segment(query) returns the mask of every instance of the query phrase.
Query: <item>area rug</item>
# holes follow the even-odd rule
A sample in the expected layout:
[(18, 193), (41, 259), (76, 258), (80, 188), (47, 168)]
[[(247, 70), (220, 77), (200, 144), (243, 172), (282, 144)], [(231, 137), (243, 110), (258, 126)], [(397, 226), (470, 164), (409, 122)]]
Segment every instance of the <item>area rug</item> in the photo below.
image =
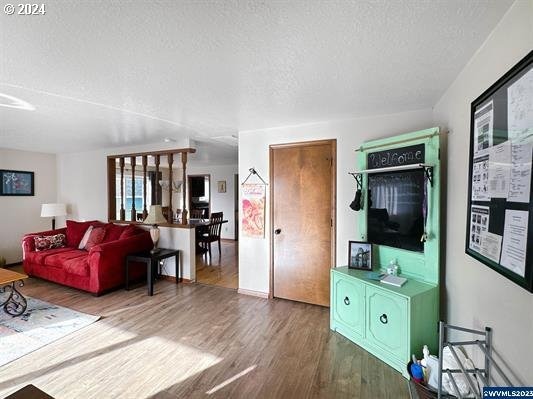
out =
[(8, 363), (40, 348), (73, 332), (81, 329), (97, 321), (100, 317), (79, 312), (33, 298), (27, 297), (28, 305), (25, 313), (17, 317), (10, 316), (0, 309), (0, 367)]

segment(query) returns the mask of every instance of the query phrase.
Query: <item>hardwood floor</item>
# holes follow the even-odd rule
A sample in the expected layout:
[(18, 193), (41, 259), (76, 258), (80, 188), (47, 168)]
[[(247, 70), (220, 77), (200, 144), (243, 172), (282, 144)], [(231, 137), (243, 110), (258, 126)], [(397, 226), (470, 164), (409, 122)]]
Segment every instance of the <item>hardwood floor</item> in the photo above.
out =
[(238, 289), (238, 242), (231, 240), (221, 240), (222, 256), (218, 257), (218, 244), (212, 244), (212, 260), (205, 256), (197, 255), (196, 260), (196, 279), (199, 283), (218, 286), (227, 288)]
[(234, 290), (197, 284), (175, 284), (165, 281), (157, 282), (154, 297), (147, 297), (145, 286), (129, 291), (120, 290), (98, 297), (40, 280), (29, 278), (23, 290), (24, 294), (84, 312), (103, 316), (99, 321), (0, 368), (0, 397), (4, 397), (31, 382), (57, 399), (87, 398), (219, 398), (408, 398), (407, 381), (396, 371), (339, 335), (329, 330), (329, 308), (276, 299), (269, 300), (237, 294)]

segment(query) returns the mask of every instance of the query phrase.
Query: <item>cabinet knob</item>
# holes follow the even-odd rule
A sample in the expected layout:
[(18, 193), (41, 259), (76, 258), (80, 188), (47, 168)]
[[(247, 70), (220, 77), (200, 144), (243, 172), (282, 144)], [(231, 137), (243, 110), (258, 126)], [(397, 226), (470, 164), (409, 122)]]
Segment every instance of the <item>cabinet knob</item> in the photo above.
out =
[(382, 314), (380, 317), (380, 321), (384, 324), (387, 324), (388, 322), (387, 316), (386, 314)]
[(346, 305), (350, 305), (350, 301), (348, 297), (346, 296), (344, 299), (345, 306)]
[(274, 234), (279, 235), (281, 233), (281, 229), (277, 228), (279, 229), (275, 229), (274, 232)]

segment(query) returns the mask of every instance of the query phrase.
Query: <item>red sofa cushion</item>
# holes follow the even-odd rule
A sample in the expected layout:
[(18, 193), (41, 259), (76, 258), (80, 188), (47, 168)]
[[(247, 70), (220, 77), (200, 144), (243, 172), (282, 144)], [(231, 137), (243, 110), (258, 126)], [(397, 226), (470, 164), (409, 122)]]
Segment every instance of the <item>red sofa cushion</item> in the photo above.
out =
[(25, 260), (27, 260), (32, 263), (39, 264), (43, 264), (45, 259), (49, 256), (60, 253), (64, 252), (68, 252), (72, 250), (72, 248), (64, 247), (65, 248), (60, 248), (52, 249), (44, 251), (34, 251), (26, 253), (26, 257)]
[(73, 248), (77, 248), (85, 233), (89, 226), (100, 223), (97, 221), (78, 222), (71, 220), (66, 220), (66, 230), (67, 246)]
[(44, 264), (48, 266), (63, 267), (64, 263), (69, 260), (76, 258), (83, 257), (87, 257), (89, 252), (82, 250), (74, 249), (70, 248), (70, 251), (62, 252), (54, 254), (47, 256), (44, 260)]
[(132, 224), (129, 224), (120, 235), (119, 239), (123, 239), (128, 238), (134, 236), (138, 234), (143, 230), (139, 228)]
[(89, 256), (87, 253), (86, 256), (82, 256), (70, 259), (63, 262), (63, 270), (68, 273), (80, 276), (89, 276), (90, 273), (88, 260)]
[(105, 225), (106, 229), (106, 234), (104, 238), (103, 243), (105, 243), (118, 240), (120, 239), (121, 235), (125, 230), (128, 226), (109, 223)]

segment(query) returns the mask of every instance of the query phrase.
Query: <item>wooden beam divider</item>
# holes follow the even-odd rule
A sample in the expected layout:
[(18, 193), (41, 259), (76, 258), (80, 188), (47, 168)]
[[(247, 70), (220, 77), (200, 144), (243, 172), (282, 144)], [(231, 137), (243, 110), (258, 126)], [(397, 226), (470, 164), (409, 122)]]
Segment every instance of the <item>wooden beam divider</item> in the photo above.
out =
[(142, 216), (144, 220), (148, 216), (147, 202), (147, 197), (148, 175), (148, 164), (149, 156), (154, 156), (155, 172), (155, 181), (152, 181), (154, 197), (152, 203), (154, 205), (162, 205), (162, 199), (159, 193), (160, 169), (161, 156), (167, 156), (169, 171), (169, 204), (166, 216), (171, 226), (174, 220), (173, 201), (174, 177), (173, 172), (174, 154), (181, 154), (181, 160), (183, 168), (183, 181), (182, 185), (183, 205), (181, 225), (188, 225), (187, 205), (186, 196), (187, 185), (186, 166), (188, 158), (188, 154), (193, 154), (197, 150), (193, 148), (182, 148), (177, 149), (114, 155), (107, 156), (108, 168), (108, 219), (111, 221), (116, 221), (116, 196), (118, 191), (116, 187), (117, 161), (118, 158), (120, 173), (120, 200), (119, 221), (126, 221), (125, 196), (125, 159), (129, 157), (132, 169), (131, 176), (131, 192), (132, 196), (131, 219), (132, 222), (137, 222), (137, 211), (135, 203), (136, 187), (135, 189), (136, 163), (137, 157), (141, 157), (142, 165), (143, 184), (142, 193), (143, 199)]
[(183, 206), (182, 213), (182, 224), (187, 224), (188, 222), (188, 216), (186, 206), (186, 191), (187, 187), (186, 168), (188, 153), (186, 152), (182, 152), (181, 154), (182, 166), (182, 180), (183, 178), (182, 189)]

